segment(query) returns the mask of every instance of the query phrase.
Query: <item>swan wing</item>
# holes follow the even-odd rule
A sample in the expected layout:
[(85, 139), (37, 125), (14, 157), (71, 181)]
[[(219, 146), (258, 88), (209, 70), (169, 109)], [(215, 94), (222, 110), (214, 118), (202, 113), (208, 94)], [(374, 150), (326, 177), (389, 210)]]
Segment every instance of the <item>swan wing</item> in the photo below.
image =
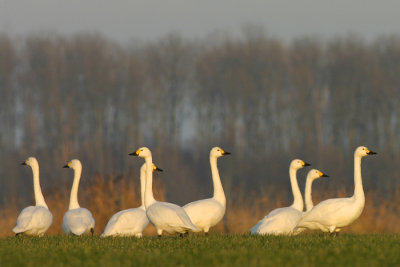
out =
[(165, 202), (157, 202), (152, 205), (146, 209), (146, 214), (149, 219), (156, 227), (164, 230), (168, 232), (184, 232), (184, 230), (199, 231), (196, 227), (191, 221), (189, 217), (186, 213), (183, 208), (171, 203)]
[(76, 208), (78, 209), (73, 209), (66, 212), (63, 219), (63, 228), (65, 233), (67, 234), (71, 233), (75, 235), (80, 235), (86, 233), (90, 231), (90, 229), (94, 229), (95, 223), (95, 222), (90, 211), (85, 208)]
[(178, 206), (178, 205), (166, 202), (163, 202), (164, 205), (168, 207), (172, 210), (174, 210), (182, 222), (186, 227), (191, 230), (196, 231), (198, 230), (196, 226), (194, 225), (190, 219), (190, 218), (182, 207)]
[(211, 197), (210, 199), (205, 199), (192, 202), (187, 204), (183, 207), (185, 211), (194, 225), (201, 230), (208, 231), (209, 228), (217, 224), (223, 217), (225, 213), (225, 207), (220, 203)]
[(16, 233), (20, 233), (26, 231), (32, 219), (35, 208), (35, 206), (31, 206), (24, 208), (18, 216), (16, 225), (13, 229), (14, 232)]
[(292, 234), (297, 222), (303, 213), (291, 207), (285, 207), (287, 208), (282, 208), (274, 210), (257, 223), (250, 231), (253, 234), (271, 234), (275, 235), (280, 234)]
[(44, 233), (50, 226), (52, 222), (52, 215), (50, 211), (46, 208), (41, 206), (30, 206), (23, 209), (18, 217), (16, 225), (12, 230), (16, 233), (25, 233), (35, 235), (40, 235)]
[[(313, 229), (320, 229), (334, 225), (336, 225), (342, 218), (342, 217), (347, 215), (352, 203), (352, 198), (337, 198), (335, 199), (329, 199), (321, 202), (308, 212), (304, 214), (302, 218), (299, 221), (297, 227), (301, 228), (302, 227)], [(313, 223), (317, 225), (314, 227), (309, 226)]]
[(143, 231), (149, 222), (144, 209), (140, 208), (133, 208), (131, 209), (123, 210), (113, 215), (109, 221), (102, 235), (103, 236), (118, 235), (122, 235), (126, 236), (131, 235), (141, 235)]

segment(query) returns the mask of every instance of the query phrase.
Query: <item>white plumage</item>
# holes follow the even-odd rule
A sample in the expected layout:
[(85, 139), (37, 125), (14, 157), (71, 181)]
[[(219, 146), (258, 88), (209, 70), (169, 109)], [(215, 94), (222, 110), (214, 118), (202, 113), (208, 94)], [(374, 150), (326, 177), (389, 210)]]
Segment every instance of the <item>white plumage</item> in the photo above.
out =
[(213, 147), (210, 152), (210, 162), (212, 174), (213, 184), (214, 190), (214, 194), (212, 198), (195, 201), (187, 204), (183, 207), (193, 223), (200, 231), (203, 231), (207, 234), (210, 228), (217, 224), (223, 217), (225, 213), (226, 205), (226, 200), (223, 188), (221, 182), (217, 165), (217, 158), (218, 158), (224, 155), (229, 155), (230, 153), (225, 151), (218, 147)]
[(171, 203), (165, 202), (160, 202), (155, 200), (153, 196), (152, 187), (152, 169), (153, 167), (151, 151), (148, 148), (144, 147), (139, 149), (135, 152), (129, 155), (137, 156), (145, 158), (146, 164), (146, 179), (145, 196), (144, 203), (145, 201), (146, 214), (149, 220), (155, 227), (159, 236), (161, 236), (163, 231), (170, 233), (185, 233), (189, 231), (199, 231), (194, 224), (193, 224), (183, 208), (177, 205)]
[(81, 176), (82, 169), (82, 165), (80, 161), (76, 159), (72, 159), (68, 164), (63, 167), (66, 168), (72, 168), (74, 171), (74, 179), (71, 191), (70, 197), (69, 210), (64, 214), (62, 226), (63, 231), (67, 234), (80, 235), (85, 234), (91, 232), (93, 235), (95, 224), (95, 222), (91, 213), (88, 209), (80, 207), (78, 201), (78, 191), (79, 183)]
[[(309, 211), (313, 208), (312, 195), (312, 185), (313, 181), (319, 178), (324, 177), (329, 177), (329, 176), (316, 169), (313, 169), (308, 172), (306, 180), (305, 191), (304, 195), (305, 199), (306, 210), (303, 213), (303, 215)], [(298, 234), (304, 231), (306, 229), (302, 228), (300, 229), (298, 228), (293, 231), (293, 234)]]
[(64, 215), (62, 227), (63, 231), (67, 234), (80, 235), (85, 234), (90, 232), (93, 233), (95, 224), (95, 222), (90, 211), (88, 209), (84, 208), (76, 208), (68, 210)]
[(292, 234), (294, 228), (295, 228), (297, 221), (301, 218), (303, 209), (303, 200), (298, 186), (296, 174), (298, 169), (311, 165), (299, 159), (294, 159), (290, 165), (289, 172), (293, 196), (294, 196), (294, 201), (292, 205), (288, 207), (280, 208), (276, 209), (272, 211), (255, 225), (254, 227), (250, 229), (251, 234), (270, 235), (288, 235)]
[(29, 206), (23, 209), (19, 215), (17, 221), (16, 225), (12, 230), (17, 234), (36, 235), (41, 236), (45, 233), (50, 226), (52, 222), (52, 215), (48, 208), (41, 191), (39, 179), (39, 166), (37, 160), (33, 157), (29, 157), (26, 161), (21, 164), (31, 166), (33, 174), (33, 182), (35, 201), (35, 206)]
[(305, 192), (304, 194), (305, 198), (306, 212), (310, 211), (313, 207), (312, 194), (312, 185), (313, 181), (322, 177), (329, 177), (329, 176), (316, 169), (313, 169), (309, 171), (306, 178)]
[[(112, 236), (131, 236), (142, 237), (142, 233), (144, 229), (145, 229), (149, 222), (146, 213), (144, 202), (145, 181), (146, 177), (146, 163), (144, 163), (140, 170), (141, 196), (141, 206), (137, 208), (133, 208), (120, 211), (113, 215), (107, 224), (105, 229), (101, 237)], [(154, 165), (153, 165), (153, 170), (162, 171)]]
[(343, 198), (329, 199), (321, 202), (315, 206), (300, 219), (296, 227), (297, 229), (306, 228), (312, 230), (319, 230), (332, 233), (339, 232), (344, 227), (349, 225), (357, 219), (362, 213), (365, 203), (365, 198), (362, 184), (361, 169), (361, 157), (377, 153), (370, 151), (367, 147), (359, 146), (354, 153), (354, 178), (355, 188), (353, 196), (349, 198)]

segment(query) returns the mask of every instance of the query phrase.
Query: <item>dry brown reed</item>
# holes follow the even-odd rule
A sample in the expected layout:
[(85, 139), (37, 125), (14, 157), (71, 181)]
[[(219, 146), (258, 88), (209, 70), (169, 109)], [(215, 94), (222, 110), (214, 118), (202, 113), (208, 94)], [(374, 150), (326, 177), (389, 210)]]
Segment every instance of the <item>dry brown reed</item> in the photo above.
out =
[[(102, 177), (97, 175), (89, 182), (83, 183), (80, 188), (79, 199), (81, 206), (90, 209), (96, 221), (95, 234), (101, 234), (109, 218), (118, 211), (129, 208), (140, 206), (140, 185), (131, 177), (125, 177), (121, 175), (113, 175)], [(223, 220), (210, 231), (228, 233), (245, 233), (271, 210), (275, 208), (289, 205), (285, 196), (280, 199), (272, 199), (267, 196), (261, 196), (254, 193), (245, 196), (238, 188), (233, 199), (228, 197), (226, 213)], [(366, 192), (366, 206), (360, 218), (349, 227), (345, 228), (343, 232), (360, 233), (400, 233), (400, 208), (398, 201), (383, 198), (374, 192)], [(61, 227), (63, 214), (68, 209), (70, 184), (63, 184), (46, 196), (46, 200), (53, 215), (53, 223), (47, 234), (53, 235), (62, 233)], [(13, 235), (12, 231), (21, 208), (17, 203), (17, 199), (12, 199), (0, 209), (0, 237)], [(345, 190), (341, 190), (335, 194), (331, 192), (313, 196), (315, 204), (327, 198), (338, 197), (345, 197), (349, 194)], [(155, 198), (159, 200), (165, 200), (165, 187), (159, 180), (155, 178), (154, 191)], [(149, 224), (144, 233), (146, 235), (155, 235), (155, 228)]]

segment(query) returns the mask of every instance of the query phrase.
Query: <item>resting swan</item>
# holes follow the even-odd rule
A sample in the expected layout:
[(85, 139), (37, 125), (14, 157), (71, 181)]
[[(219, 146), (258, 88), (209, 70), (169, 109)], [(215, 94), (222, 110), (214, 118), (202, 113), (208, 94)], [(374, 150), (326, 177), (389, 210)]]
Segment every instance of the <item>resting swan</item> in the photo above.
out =
[(193, 223), (200, 231), (204, 231), (207, 235), (210, 228), (218, 223), (223, 217), (225, 213), (226, 205), (226, 200), (223, 188), (221, 182), (217, 165), (217, 158), (225, 155), (229, 155), (230, 153), (225, 151), (218, 147), (213, 147), (210, 152), (210, 162), (212, 174), (214, 193), (213, 197), (211, 198), (195, 201), (187, 204), (183, 207)]
[(288, 235), (292, 234), (293, 230), (296, 225), (297, 221), (301, 218), (303, 209), (303, 201), (301, 193), (298, 186), (296, 174), (298, 170), (306, 166), (311, 165), (299, 159), (294, 159), (290, 165), (289, 172), (293, 196), (294, 198), (293, 204), (289, 207), (279, 208), (272, 211), (255, 225), (254, 227), (250, 229), (251, 234), (272, 235), (279, 235), (284, 234)]
[(153, 196), (152, 187), (152, 181), (153, 177), (152, 170), (153, 163), (152, 162), (152, 155), (150, 149), (143, 147), (134, 152), (128, 155), (143, 157), (146, 163), (146, 178), (145, 197), (144, 201), (146, 210), (146, 214), (149, 220), (155, 227), (157, 231), (158, 236), (161, 236), (163, 231), (170, 233), (185, 233), (189, 231), (199, 231), (194, 224), (193, 224), (183, 208), (177, 205), (171, 203), (165, 202), (160, 202), (155, 200)]
[(35, 206), (29, 206), (23, 209), (19, 215), (17, 221), (16, 226), (12, 229), (17, 235), (21, 234), (43, 236), (50, 226), (52, 222), (53, 217), (47, 206), (42, 193), (39, 180), (39, 167), (38, 162), (35, 157), (30, 157), (21, 164), (23, 165), (27, 165), (32, 168), (33, 176), (33, 184), (35, 200)]
[[(144, 229), (145, 229), (149, 222), (146, 214), (146, 210), (144, 204), (145, 187), (146, 171), (146, 163), (144, 163), (140, 170), (141, 197), (141, 206), (137, 208), (133, 208), (120, 211), (113, 215), (107, 224), (105, 229), (101, 237), (112, 236), (131, 236), (142, 237), (142, 233)], [(158, 171), (163, 171), (157, 167), (153, 164), (153, 170)]]
[(81, 176), (82, 168), (81, 162), (77, 159), (73, 159), (66, 165), (62, 168), (72, 168), (74, 171), (74, 178), (70, 196), (69, 210), (64, 214), (62, 226), (63, 231), (67, 234), (80, 235), (85, 234), (90, 232), (93, 235), (94, 232), (95, 222), (90, 211), (85, 208), (81, 208), (78, 202), (78, 189)]
[(306, 228), (312, 230), (319, 230), (326, 232), (334, 233), (339, 232), (342, 228), (351, 224), (361, 215), (365, 204), (365, 198), (362, 184), (361, 169), (361, 158), (368, 155), (376, 154), (376, 153), (363, 146), (359, 146), (354, 153), (354, 178), (355, 188), (353, 196), (349, 198), (343, 198), (329, 199), (321, 202), (315, 206), (299, 220), (296, 228)]

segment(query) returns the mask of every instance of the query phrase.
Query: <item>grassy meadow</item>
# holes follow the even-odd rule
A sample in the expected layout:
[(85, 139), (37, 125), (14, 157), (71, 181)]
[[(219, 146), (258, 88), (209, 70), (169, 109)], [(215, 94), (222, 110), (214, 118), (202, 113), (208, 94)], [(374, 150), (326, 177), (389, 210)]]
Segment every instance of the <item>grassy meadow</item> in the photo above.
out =
[(23, 237), (9, 237), (0, 239), (0, 260), (1, 266), (116, 266), (124, 265), (137, 266), (263, 266), (400, 266), (400, 236), (396, 234), (378, 234), (364, 235), (344, 234), (337, 237), (320, 234), (309, 234), (293, 237), (277, 236), (255, 236), (234, 234), (232, 235), (214, 234), (207, 236), (197, 234), (185, 237), (171, 236), (159, 238), (155, 237), (133, 238), (105, 238), (85, 236), (79, 237), (67, 236)]

